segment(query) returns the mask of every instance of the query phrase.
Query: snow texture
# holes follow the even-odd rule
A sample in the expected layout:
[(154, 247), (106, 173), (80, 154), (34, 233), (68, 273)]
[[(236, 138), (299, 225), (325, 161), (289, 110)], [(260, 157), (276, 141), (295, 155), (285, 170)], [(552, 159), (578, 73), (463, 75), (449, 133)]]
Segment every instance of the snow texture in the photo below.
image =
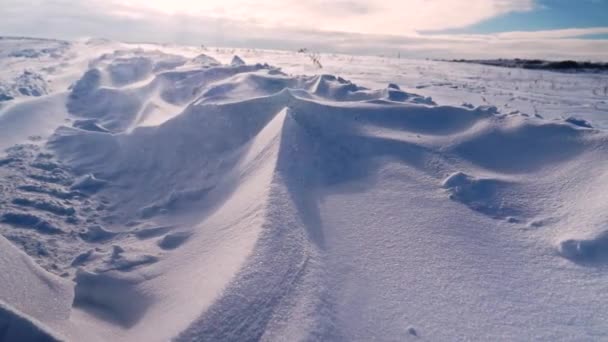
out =
[(0, 184), (0, 340), (67, 341), (331, 341), (608, 340), (607, 250), (608, 104), (599, 91), (608, 75), (560, 74), (535, 70), (509, 70), (477, 65), (321, 54), (323, 73), (301, 53), (123, 43), (96, 39), (71, 42), (3, 37), (0, 47)]

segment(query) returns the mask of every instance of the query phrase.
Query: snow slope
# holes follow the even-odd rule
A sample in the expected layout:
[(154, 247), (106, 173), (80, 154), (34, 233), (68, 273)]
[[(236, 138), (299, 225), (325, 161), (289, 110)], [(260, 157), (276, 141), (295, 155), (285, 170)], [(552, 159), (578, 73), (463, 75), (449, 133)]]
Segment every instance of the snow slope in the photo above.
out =
[[(80, 62), (54, 76), (70, 85), (34, 99), (22, 94), (0, 109), (1, 146), (6, 149), (0, 163), (0, 233), (14, 245), (0, 237), (1, 286), (0, 291), (0, 339), (97, 341), (318, 340), (600, 340), (608, 338), (607, 229), (608, 132), (594, 127), (601, 112), (574, 120), (556, 117), (549, 119), (493, 106), (460, 105), (479, 94), (471, 89), (446, 91), (418, 89), (423, 95), (401, 90), (398, 76), (378, 87), (384, 77), (369, 71), (358, 76), (377, 86), (365, 88), (336, 75), (297, 76), (286, 72), (310, 68), (277, 52), (244, 51), (239, 58), (223, 50), (201, 52), (189, 47), (138, 45), (93, 40), (67, 43), (64, 53)], [(483, 67), (467, 66), (441, 77), (454, 77), (465, 70), (483, 84)], [(26, 41), (31, 50), (46, 49), (49, 41)], [(247, 54), (284, 67), (248, 63)], [(21, 49), (22, 39), (6, 40), (2, 43)], [(442, 63), (417, 62), (440, 70)], [(494, 94), (485, 99), (488, 105), (501, 96)], [(443, 97), (449, 105), (435, 104)]]

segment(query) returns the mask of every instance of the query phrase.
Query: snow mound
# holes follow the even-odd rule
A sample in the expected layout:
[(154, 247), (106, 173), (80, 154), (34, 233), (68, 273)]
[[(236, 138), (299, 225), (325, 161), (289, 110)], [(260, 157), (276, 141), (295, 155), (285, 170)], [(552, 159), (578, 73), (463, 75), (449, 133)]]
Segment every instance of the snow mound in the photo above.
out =
[(92, 174), (88, 174), (83, 176), (82, 176), (73, 183), (70, 188), (72, 190), (78, 190), (89, 193), (98, 191), (101, 188), (108, 182), (98, 179)]
[(494, 217), (504, 217), (518, 215), (518, 209), (508, 207), (504, 201), (506, 197), (502, 192), (509, 186), (508, 182), (492, 179), (479, 179), (468, 175), (462, 172), (455, 172), (448, 177), (442, 182), (442, 186), (450, 192), (450, 199), (461, 202), (473, 209)]
[(26, 70), (11, 80), (0, 80), (0, 101), (8, 101), (21, 96), (27, 96), (38, 97), (49, 93), (49, 88), (47, 83), (43, 76), (37, 73)]
[(146, 307), (150, 305), (151, 299), (144, 293), (142, 293), (135, 288), (136, 282), (107, 274), (97, 274), (81, 271), (76, 275), (75, 282), (76, 282), (75, 291), (74, 305), (79, 308), (90, 308), (95, 314), (120, 326), (130, 327), (137, 323), (142, 317), (145, 312)]
[(570, 125), (532, 121), (519, 117), (495, 118), (503, 123), (499, 126), (489, 125), (479, 127), (450, 148), (461, 157), (488, 170), (507, 173), (518, 173), (533, 172), (574, 158), (583, 153), (587, 145), (586, 138), (591, 135)]
[(232, 60), (230, 64), (230, 65), (235, 66), (241, 66), (246, 64), (240, 57), (235, 55)]
[(69, 55), (73, 45), (69, 42), (46, 39), (12, 38), (8, 37), (0, 37), (0, 78), (0, 104), (16, 99), (31, 97), (41, 97), (54, 91), (52, 80), (54, 73), (65, 67), (64, 60)]
[(582, 119), (574, 117), (570, 117), (565, 120), (565, 121), (574, 125), (577, 126), (585, 128), (593, 128), (592, 124), (589, 121)]
[[(503, 115), (495, 106), (441, 106), (428, 96), (410, 93), (394, 83), (371, 89), (333, 75), (295, 76), (267, 64), (221, 63), (211, 56), (183, 57), (162, 52), (137, 49), (113, 51), (91, 61), (64, 98), (69, 117), (44, 143), (14, 146), (0, 160), (1, 188), (5, 196), (0, 197), (0, 232), (49, 272), (45, 271), (3, 239), (0, 265), (16, 272), (0, 272), (4, 284), (33, 284), (24, 289), (17, 285), (0, 289), (0, 300), (13, 308), (36, 327), (76, 340), (158, 341), (229, 340), (395, 340), (408, 339), (448, 340), (545, 339), (605, 339), (607, 295), (601, 265), (605, 264), (606, 234), (587, 235), (596, 238), (563, 240), (555, 253), (555, 237), (581, 236), (574, 223), (597, 233), (606, 221), (602, 204), (608, 172), (608, 133), (521, 114)], [(32, 291), (36, 301), (27, 301), (27, 291)]]
[(222, 65), (219, 61), (212, 57), (205, 54), (201, 54), (197, 56), (190, 60), (191, 63), (200, 65), (206, 67), (212, 67)]
[(575, 262), (587, 264), (600, 263), (604, 263), (608, 262), (608, 232), (604, 232), (594, 238), (586, 240), (580, 240), (572, 239), (561, 242), (559, 248), (561, 255)]
[(165, 250), (173, 249), (177, 248), (187, 241), (190, 237), (192, 233), (186, 232), (176, 232), (178, 233), (173, 233), (165, 235), (158, 243), (159, 247)]
[(153, 63), (151, 59), (139, 56), (138, 57), (124, 58), (119, 58), (114, 60), (106, 67), (113, 86), (122, 86), (142, 80), (152, 72), (153, 68)]

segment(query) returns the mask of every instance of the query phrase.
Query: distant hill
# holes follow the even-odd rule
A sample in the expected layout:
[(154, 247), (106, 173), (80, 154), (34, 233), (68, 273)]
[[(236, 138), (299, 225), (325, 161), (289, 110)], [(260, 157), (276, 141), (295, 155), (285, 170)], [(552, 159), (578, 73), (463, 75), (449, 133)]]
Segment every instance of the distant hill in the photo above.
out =
[(550, 61), (535, 59), (497, 59), (477, 60), (455, 59), (449, 62), (468, 63), (478, 64), (502, 67), (515, 68), (531, 69), (548, 70), (564, 72), (608, 72), (608, 63), (595, 62), (583, 61), (585, 62), (571, 60), (559, 61)]

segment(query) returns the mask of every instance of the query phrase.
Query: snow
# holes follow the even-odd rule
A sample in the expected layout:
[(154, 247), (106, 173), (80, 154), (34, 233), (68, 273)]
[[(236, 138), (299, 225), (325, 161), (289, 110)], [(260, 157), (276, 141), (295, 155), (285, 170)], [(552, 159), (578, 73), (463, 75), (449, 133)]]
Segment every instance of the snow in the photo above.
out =
[(0, 103), (0, 107), (0, 245), (0, 340), (68, 341), (331, 340), (600, 340), (608, 338), (607, 248), (608, 104), (600, 92), (608, 76), (592, 74), (563, 74), (534, 70), (512, 70), (466, 64), (321, 54), (321, 71), (304, 53), (120, 43), (104, 40), (66, 42), (3, 37), (0, 41), (1, 80), (17, 85), (14, 76), (28, 71), (46, 81), (45, 91), (34, 97), (38, 82), (27, 82), (28, 92), (4, 92), (13, 98)]
[(30, 258), (7, 241), (4, 237), (0, 237), (0, 245), (2, 252), (0, 256), (0, 267), (4, 270), (0, 274), (0, 281), (3, 285), (0, 294), (0, 334), (0, 338), (4, 341), (30, 340), (39, 341), (58, 341), (57, 336), (43, 323), (52, 324), (68, 318), (73, 296), (72, 286), (66, 281), (46, 272), (33, 262)]

